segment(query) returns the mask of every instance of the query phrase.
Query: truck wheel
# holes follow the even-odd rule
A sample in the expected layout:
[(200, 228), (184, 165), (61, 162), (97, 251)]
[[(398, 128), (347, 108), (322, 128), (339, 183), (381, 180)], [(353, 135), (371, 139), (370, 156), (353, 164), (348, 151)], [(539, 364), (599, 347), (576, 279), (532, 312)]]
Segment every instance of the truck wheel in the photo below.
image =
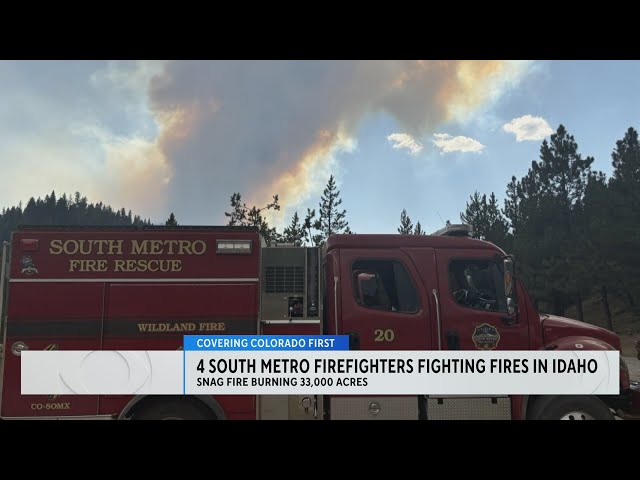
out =
[(136, 410), (132, 418), (134, 420), (215, 420), (216, 418), (212, 411), (201, 402), (197, 400), (189, 398), (169, 398), (155, 398), (144, 401)]
[(532, 419), (539, 420), (614, 420), (614, 416), (607, 405), (603, 401), (596, 397), (590, 396), (559, 396), (547, 401), (543, 401), (534, 407), (534, 411), (532, 415)]

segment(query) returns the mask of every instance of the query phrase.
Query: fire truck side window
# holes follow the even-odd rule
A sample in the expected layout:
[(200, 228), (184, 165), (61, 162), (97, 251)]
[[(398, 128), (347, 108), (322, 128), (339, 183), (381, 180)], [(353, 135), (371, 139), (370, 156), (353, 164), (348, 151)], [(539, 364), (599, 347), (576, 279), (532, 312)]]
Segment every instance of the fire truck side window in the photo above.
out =
[(353, 263), (352, 272), (354, 298), (359, 305), (369, 308), (404, 313), (416, 313), (418, 309), (418, 296), (409, 274), (400, 261), (382, 260), (360, 260)]
[(450, 263), (449, 272), (450, 289), (454, 299), (460, 305), (465, 307), (493, 311), (506, 312), (506, 300), (503, 287), (503, 275), (496, 261), (486, 260), (482, 261), (474, 260), (455, 260)]

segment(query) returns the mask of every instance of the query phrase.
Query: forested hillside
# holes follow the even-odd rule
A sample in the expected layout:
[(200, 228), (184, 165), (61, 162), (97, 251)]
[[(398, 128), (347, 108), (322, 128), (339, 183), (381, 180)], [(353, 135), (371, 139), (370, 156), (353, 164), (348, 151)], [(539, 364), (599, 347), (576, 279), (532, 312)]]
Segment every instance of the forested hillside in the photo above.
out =
[(53, 192), (43, 198), (31, 198), (25, 207), (21, 205), (2, 209), (0, 216), (0, 240), (9, 240), (11, 232), (19, 225), (138, 225), (151, 224), (150, 220), (144, 220), (140, 217), (122, 208), (118, 210), (102, 203), (88, 203), (87, 198), (78, 193), (71, 197), (64, 194), (59, 197)]

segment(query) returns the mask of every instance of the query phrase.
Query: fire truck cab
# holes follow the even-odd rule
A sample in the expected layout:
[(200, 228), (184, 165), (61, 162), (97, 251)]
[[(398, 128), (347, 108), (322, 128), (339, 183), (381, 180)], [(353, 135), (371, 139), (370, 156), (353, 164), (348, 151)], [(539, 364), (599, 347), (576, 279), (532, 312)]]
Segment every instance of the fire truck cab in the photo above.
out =
[(611, 396), (355, 396), (117, 396), (113, 395), (23, 396), (20, 392), (20, 353), (27, 349), (112, 350), (181, 350), (184, 334), (349, 335), (351, 349), (374, 350), (524, 350), (554, 349), (620, 350), (620, 339), (612, 332), (578, 321), (537, 313), (521, 281), (514, 275), (513, 260), (492, 243), (469, 238), (465, 226), (450, 226), (432, 235), (332, 235), (323, 247), (266, 246), (256, 229), (240, 227), (101, 227), (23, 227), (4, 245), (0, 285), (1, 300), (2, 371), (0, 416), (8, 418), (201, 419), (306, 419), (311, 420), (374, 419), (614, 419), (614, 413), (629, 419), (640, 413), (640, 389), (630, 382), (624, 361), (620, 366), (620, 395)]

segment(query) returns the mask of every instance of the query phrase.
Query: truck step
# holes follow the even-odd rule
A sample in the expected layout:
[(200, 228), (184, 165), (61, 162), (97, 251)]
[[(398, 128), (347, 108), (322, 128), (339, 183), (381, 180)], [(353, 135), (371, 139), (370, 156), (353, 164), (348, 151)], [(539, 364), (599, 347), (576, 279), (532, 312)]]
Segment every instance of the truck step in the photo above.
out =
[(633, 414), (619, 411), (618, 410), (617, 415), (621, 420), (640, 420), (640, 414)]

